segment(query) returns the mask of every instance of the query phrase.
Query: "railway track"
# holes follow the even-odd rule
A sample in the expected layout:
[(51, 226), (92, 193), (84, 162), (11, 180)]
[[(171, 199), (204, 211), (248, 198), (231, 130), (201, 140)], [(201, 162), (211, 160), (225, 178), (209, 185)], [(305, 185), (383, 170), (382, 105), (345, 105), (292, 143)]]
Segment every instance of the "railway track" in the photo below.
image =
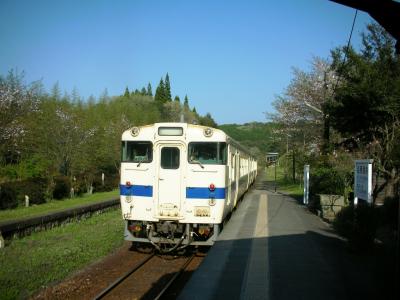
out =
[(188, 276), (182, 276), (185, 272), (190, 273), (187, 270), (189, 265), (194, 262), (195, 265), (199, 265), (205, 255), (200, 255), (195, 253), (185, 256), (160, 256), (152, 253), (135, 265), (127, 272), (122, 276), (117, 279), (93, 298), (94, 300), (105, 299), (166, 299), (171, 298), (171, 292), (174, 296), (177, 291), (171, 291), (173, 286), (178, 282), (180, 278)]

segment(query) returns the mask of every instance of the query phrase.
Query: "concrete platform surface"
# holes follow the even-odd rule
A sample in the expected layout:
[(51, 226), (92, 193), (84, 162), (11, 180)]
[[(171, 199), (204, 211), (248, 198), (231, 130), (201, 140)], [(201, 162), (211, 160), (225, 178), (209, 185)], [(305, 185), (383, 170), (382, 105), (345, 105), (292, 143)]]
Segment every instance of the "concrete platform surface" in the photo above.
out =
[(331, 227), (290, 197), (263, 189), (252, 189), (247, 194), (226, 225), (218, 239), (199, 268), (194, 273), (177, 299), (283, 299), (389, 299), (384, 294), (385, 285), (378, 280), (382, 274), (377, 273), (373, 260), (349, 252), (345, 241), (334, 233)]

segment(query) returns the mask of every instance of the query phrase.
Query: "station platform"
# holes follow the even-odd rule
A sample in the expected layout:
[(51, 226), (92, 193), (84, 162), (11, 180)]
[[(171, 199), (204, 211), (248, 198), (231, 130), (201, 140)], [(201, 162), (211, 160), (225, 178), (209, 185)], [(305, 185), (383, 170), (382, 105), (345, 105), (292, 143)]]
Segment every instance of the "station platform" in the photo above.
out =
[(335, 233), (331, 226), (324, 222), (293, 198), (280, 193), (275, 193), (271, 187), (264, 186), (258, 181), (240, 203), (201, 265), (193, 274), (177, 298), (182, 300), (191, 299), (269, 299), (278, 300), (301, 299), (393, 299), (386, 280), (387, 267), (377, 261), (373, 255), (353, 253), (348, 247), (348, 243)]
[(267, 253), (267, 238), (268, 234), (267, 219), (267, 195), (265, 191), (259, 191), (253, 189), (245, 195), (244, 199), (240, 203), (221, 233), (216, 242), (209, 251), (207, 256), (199, 268), (192, 276), (177, 299), (236, 299), (240, 298), (255, 299), (262, 299), (268, 294), (267, 275), (268, 262)]

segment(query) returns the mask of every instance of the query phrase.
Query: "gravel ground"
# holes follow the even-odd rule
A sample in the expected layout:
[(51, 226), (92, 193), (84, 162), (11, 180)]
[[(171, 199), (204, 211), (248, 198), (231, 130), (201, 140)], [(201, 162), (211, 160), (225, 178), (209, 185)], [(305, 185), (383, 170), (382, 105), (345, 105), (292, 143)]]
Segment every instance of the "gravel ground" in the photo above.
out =
[[(131, 242), (125, 242), (123, 246), (102, 260), (95, 263), (82, 270), (63, 281), (43, 288), (30, 299), (92, 299), (113, 282), (127, 272), (135, 265), (145, 259), (149, 255), (135, 251), (131, 246)], [(163, 256), (158, 256), (147, 263), (140, 272), (135, 273), (122, 283), (118, 290), (107, 295), (104, 299), (152, 299), (161, 290), (163, 286), (179, 269), (186, 259), (186, 257)], [(165, 299), (174, 299), (182, 288), (193, 272), (200, 264), (204, 256), (196, 257), (190, 264), (177, 283), (172, 286)]]

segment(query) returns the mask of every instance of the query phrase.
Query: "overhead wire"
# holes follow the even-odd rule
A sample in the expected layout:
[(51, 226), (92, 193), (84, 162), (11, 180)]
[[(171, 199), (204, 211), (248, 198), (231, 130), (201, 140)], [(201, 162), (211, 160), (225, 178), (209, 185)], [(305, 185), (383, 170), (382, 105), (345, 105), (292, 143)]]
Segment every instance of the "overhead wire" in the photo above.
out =
[(346, 61), (348, 53), (350, 47), (351, 39), (352, 37), (355, 24), (357, 18), (358, 10), (356, 9), (353, 19), (352, 25), (346, 48), (345, 49), (344, 53), (344, 57), (340, 67), (338, 70), (338, 74), (336, 82), (332, 92), (332, 97), (335, 93), (336, 89), (338, 85), (339, 80), (341, 76), (340, 71), (344, 65)]

